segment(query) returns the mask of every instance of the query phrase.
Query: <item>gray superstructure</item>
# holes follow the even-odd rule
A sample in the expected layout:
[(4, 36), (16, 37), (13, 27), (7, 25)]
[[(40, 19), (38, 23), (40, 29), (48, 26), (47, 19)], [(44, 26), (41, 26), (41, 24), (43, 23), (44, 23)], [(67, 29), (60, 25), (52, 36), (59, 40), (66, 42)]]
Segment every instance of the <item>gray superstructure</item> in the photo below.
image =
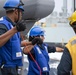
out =
[[(73, 3), (75, 2), (72, 0), (68, 1), (70, 0), (62, 0), (63, 3), (62, 4), (61, 10), (63, 10), (61, 12), (57, 12), (57, 10), (55, 10), (47, 17), (46, 18), (44, 24), (45, 22), (45, 26), (43, 26), (41, 25), (45, 31), (46, 35), (45, 33), (45, 42), (50, 43), (57, 43), (55, 44), (60, 43), (64, 44), (62, 43), (67, 43), (72, 36), (75, 36), (75, 34), (73, 30), (69, 24), (68, 16), (69, 18), (72, 12), (73, 14), (74, 7)], [(72, 4), (69, 5), (73, 5), (69, 8), (68, 2)], [(67, 11), (71, 10), (70, 11), (70, 12)]]

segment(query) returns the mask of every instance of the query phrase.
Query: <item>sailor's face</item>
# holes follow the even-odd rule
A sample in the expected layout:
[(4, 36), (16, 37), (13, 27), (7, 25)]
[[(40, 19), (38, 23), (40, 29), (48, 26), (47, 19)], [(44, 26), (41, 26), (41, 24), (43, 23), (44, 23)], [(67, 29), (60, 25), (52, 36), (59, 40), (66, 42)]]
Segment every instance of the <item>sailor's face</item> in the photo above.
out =
[(44, 42), (45, 37), (42, 35), (40, 37)]
[(19, 20), (23, 19), (22, 18), (23, 12), (20, 8), (19, 10)]
[(15, 20), (16, 22), (22, 19), (22, 13), (23, 11), (19, 9), (16, 9), (15, 12)]
[(76, 34), (76, 22), (74, 22), (71, 26), (73, 29)]
[(73, 28), (73, 29), (76, 34), (76, 27)]
[(42, 35), (38, 36), (35, 37), (41, 38), (44, 42), (45, 37)]

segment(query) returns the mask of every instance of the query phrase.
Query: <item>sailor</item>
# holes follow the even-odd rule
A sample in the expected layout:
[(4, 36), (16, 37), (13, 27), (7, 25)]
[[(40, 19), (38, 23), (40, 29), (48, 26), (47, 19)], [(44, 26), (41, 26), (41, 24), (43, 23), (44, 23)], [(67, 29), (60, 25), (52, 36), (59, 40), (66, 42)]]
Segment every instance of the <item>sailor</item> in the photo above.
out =
[(29, 64), (28, 75), (49, 75), (49, 69), (50, 71), (49, 62), (49, 58), (48, 53), (54, 52), (58, 51), (56, 52), (60, 52), (64, 50), (63, 49), (58, 47), (51, 46), (47, 46), (49, 45), (43, 42), (45, 38), (44, 36), (45, 34), (44, 30), (40, 27), (38, 26), (36, 26), (34, 27), (30, 30), (29, 37), (29, 41), (31, 41), (36, 38), (36, 39), (40, 39), (42, 41), (38, 41), (37, 44), (36, 44), (33, 46), (29, 48), (29, 46), (25, 46), (25, 48), (23, 50), (24, 53), (28, 55)]
[(0, 19), (0, 54), (2, 61), (3, 64), (2, 63), (2, 67), (4, 65), (5, 66), (1, 69), (2, 75), (17, 75), (16, 66), (22, 66), (22, 54), (20, 46), (20, 33), (17, 32), (24, 31), (25, 29), (25, 23), (24, 25), (23, 21), (20, 21), (22, 17), (22, 12), (24, 11), (23, 7), (23, 3), (19, 0), (6, 0), (5, 4), (3, 5), (5, 6), (3, 6), (6, 11), (6, 16), (4, 16), (1, 18)]
[[(57, 69), (58, 69), (57, 74), (58, 75), (69, 75), (73, 74), (71, 75), (76, 75), (76, 64), (75, 66), (76, 60), (76, 36), (75, 36), (71, 38), (66, 45), (64, 51), (60, 62)], [(69, 25), (73, 28), (73, 29), (76, 34), (76, 11), (71, 15), (72, 16), (68, 18), (70, 21)], [(72, 74), (70, 74), (70, 73), (71, 73)]]
[(28, 42), (26, 43), (25, 41), (21, 41), (20, 36), (20, 32), (25, 30), (26, 28), (26, 24), (22, 19), (22, 14), (24, 10), (23, 6), (23, 2), (20, 0), (6, 0), (5, 5), (4, 3), (4, 8), (6, 12), (6, 16), (4, 16), (1, 18), (0, 19), (0, 63), (2, 75), (17, 75), (17, 69), (18, 65), (20, 68), (23, 64), (22, 63), (22, 53), (21, 46), (23, 46), (27, 45), (32, 44), (32, 42)]

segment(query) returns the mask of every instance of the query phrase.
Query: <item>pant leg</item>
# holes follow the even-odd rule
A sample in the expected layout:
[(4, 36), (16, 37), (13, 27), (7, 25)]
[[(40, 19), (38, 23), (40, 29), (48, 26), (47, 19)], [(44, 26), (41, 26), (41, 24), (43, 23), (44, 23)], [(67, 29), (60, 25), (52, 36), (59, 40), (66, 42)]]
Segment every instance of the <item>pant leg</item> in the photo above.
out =
[(16, 68), (10, 67), (6, 67), (5, 69), (5, 67), (1, 69), (1, 71), (2, 75), (17, 75), (17, 71)]
[(2, 75), (1, 72), (1, 67), (0, 70), (0, 75)]

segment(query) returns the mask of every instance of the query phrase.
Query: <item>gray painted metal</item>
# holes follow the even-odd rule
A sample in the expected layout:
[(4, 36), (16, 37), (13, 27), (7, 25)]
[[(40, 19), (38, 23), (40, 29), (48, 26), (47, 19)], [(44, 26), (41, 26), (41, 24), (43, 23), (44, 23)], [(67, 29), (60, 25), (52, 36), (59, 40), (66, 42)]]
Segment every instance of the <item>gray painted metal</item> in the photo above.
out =
[[(26, 29), (27, 28), (23, 33), (26, 35), (27, 33), (34, 24), (35, 22), (51, 14), (55, 6), (55, 4), (54, 0), (22, 0), (24, 4), (24, 10), (25, 10), (23, 15), (23, 19), (25, 19), (27, 23)], [(0, 0), (0, 17), (4, 16), (5, 14), (5, 9), (3, 9), (4, 2), (7, 0)]]
[[(52, 13), (53, 10), (55, 6), (55, 4), (54, 0), (22, 0), (24, 4), (24, 7), (25, 11), (24, 12), (23, 19), (29, 19), (33, 20), (34, 19), (35, 20), (43, 18), (47, 16)], [(3, 8), (4, 2), (7, 0), (0, 0), (0, 17), (6, 14), (5, 13), (5, 12)]]

